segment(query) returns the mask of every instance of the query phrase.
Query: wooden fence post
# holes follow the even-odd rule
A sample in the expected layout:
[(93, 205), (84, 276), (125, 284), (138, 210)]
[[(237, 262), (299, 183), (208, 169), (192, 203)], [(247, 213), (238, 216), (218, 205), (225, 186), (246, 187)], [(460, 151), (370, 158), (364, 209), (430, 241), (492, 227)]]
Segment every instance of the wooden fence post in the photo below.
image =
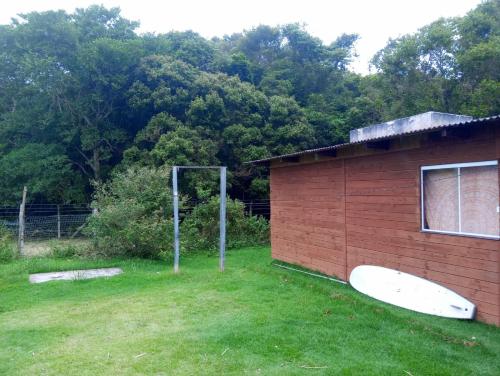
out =
[(22, 201), (20, 206), (19, 215), (19, 220), (18, 231), (19, 229), (18, 238), (18, 244), (19, 252), (21, 256), (24, 256), (24, 243), (25, 221), (25, 208), (27, 191), (27, 187), (25, 185), (24, 187), (22, 197)]

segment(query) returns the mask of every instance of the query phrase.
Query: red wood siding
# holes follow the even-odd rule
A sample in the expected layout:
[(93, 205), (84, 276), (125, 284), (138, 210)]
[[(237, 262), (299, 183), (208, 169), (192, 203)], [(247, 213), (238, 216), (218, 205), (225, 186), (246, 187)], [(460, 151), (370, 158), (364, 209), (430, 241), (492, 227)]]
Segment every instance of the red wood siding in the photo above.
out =
[(427, 233), (421, 232), (420, 193), (420, 166), (425, 165), (466, 162), (499, 159), (500, 131), (491, 127), (466, 140), (455, 139), (425, 142), (421, 148), (387, 152), (374, 155), (341, 159), (333, 161), (296, 165), (271, 169), (271, 227), (272, 253), (274, 258), (303, 266), (345, 279), (354, 267), (361, 264), (375, 264), (408, 272), (442, 284), (473, 301), (478, 306), (478, 319), (500, 325), (500, 241), (469, 237)]
[(271, 237), (273, 258), (303, 266), (345, 279), (346, 265), (346, 239), (345, 218), (344, 169), (342, 160), (308, 165), (301, 165), (276, 169), (271, 170)]

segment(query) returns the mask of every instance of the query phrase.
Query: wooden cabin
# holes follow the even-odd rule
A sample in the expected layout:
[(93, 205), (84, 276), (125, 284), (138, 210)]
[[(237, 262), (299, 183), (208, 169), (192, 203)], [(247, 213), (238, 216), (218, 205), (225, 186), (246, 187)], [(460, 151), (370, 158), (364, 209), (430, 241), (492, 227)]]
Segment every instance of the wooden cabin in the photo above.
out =
[(500, 326), (500, 253), (499, 196), (500, 116), (478, 119), (457, 115), (430, 112), (416, 116), (351, 131), (350, 143), (294, 153), (251, 162), (270, 166), (271, 227), (272, 258), (347, 280), (352, 269), (361, 264), (380, 265), (413, 274), (446, 286), (477, 304), (477, 319)]

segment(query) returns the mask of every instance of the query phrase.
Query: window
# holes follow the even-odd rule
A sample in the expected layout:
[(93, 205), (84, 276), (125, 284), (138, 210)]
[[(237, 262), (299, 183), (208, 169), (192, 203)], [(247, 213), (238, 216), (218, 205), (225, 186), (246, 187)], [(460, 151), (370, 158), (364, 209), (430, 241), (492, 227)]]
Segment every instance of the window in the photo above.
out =
[(421, 189), (422, 231), (485, 237), (495, 239), (500, 239), (498, 161), (487, 161), (483, 162), (427, 166), (421, 167)]

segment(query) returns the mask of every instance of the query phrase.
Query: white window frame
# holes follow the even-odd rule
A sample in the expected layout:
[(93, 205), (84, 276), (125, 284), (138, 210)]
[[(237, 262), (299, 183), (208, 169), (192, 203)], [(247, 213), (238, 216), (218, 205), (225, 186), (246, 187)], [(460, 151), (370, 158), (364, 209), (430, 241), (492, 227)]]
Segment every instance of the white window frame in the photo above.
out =
[[(487, 161), (463, 163), (421, 166), (420, 182), (421, 196), (421, 232), (455, 235), (475, 237), (498, 240), (500, 239), (500, 235), (489, 235), (464, 232), (461, 231), (461, 218), (460, 195), (460, 169), (467, 167), (496, 166), (498, 166), (498, 160), (493, 160)], [(458, 208), (459, 228), (459, 232), (452, 231), (434, 230), (425, 228), (425, 219), (424, 196), (424, 171), (446, 169), (451, 169), (453, 168), (458, 169), (458, 177), (457, 181), (458, 187)], [(500, 203), (497, 203), (497, 214), (500, 209)]]

